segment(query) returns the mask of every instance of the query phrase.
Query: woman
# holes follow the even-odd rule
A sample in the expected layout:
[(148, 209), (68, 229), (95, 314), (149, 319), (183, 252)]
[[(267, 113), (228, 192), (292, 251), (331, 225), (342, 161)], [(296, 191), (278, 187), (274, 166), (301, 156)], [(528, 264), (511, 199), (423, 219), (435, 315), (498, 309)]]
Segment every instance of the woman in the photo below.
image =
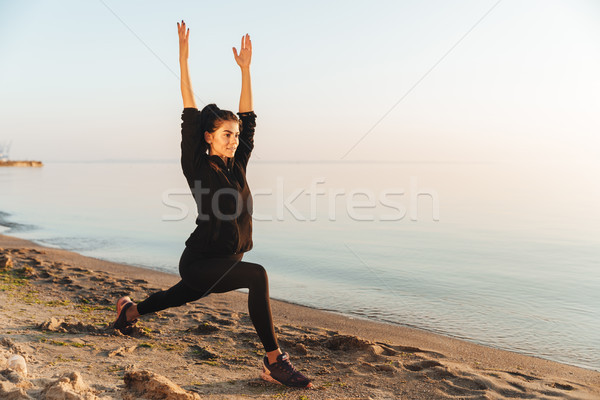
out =
[(179, 267), (181, 281), (170, 289), (155, 293), (139, 304), (134, 304), (128, 296), (117, 301), (117, 318), (112, 326), (125, 334), (129, 334), (138, 317), (171, 307), (175, 307), (201, 298), (211, 293), (221, 293), (248, 287), (248, 306), (251, 319), (266, 352), (261, 377), (266, 380), (296, 387), (312, 387), (312, 383), (292, 366), (287, 353), (282, 353), (277, 344), (271, 315), (267, 274), (261, 265), (242, 261), (243, 253), (252, 249), (252, 198), (246, 179), (246, 167), (254, 145), (255, 115), (253, 111), (250, 72), (252, 46), (249, 35), (243, 36), (240, 52), (233, 48), (234, 57), (241, 69), (242, 83), (238, 117), (230, 111), (222, 110), (212, 103), (198, 113), (190, 81), (188, 67), (188, 46), (189, 30), (183, 20), (178, 25), (181, 75), (181, 89), (183, 100), (181, 156), (182, 169), (196, 201), (198, 210), (197, 227), (186, 242), (186, 247), (181, 257)]

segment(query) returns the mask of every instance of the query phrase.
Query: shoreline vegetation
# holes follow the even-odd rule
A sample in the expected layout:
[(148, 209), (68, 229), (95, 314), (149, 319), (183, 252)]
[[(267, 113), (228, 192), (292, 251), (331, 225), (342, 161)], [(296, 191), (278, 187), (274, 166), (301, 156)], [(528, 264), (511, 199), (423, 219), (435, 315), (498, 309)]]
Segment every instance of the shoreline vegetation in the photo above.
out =
[(40, 161), (25, 160), (21, 161), (17, 160), (0, 160), (0, 167), (42, 167), (43, 163)]
[[(273, 316), (282, 350), (289, 352), (295, 365), (314, 381), (315, 390), (292, 389), (264, 382), (258, 378), (263, 352), (247, 312), (247, 294), (238, 291), (211, 295), (199, 301), (144, 317), (139, 322), (132, 336), (125, 336), (109, 328), (115, 317), (115, 302), (119, 296), (128, 295), (138, 301), (150, 293), (169, 287), (179, 279), (176, 275), (86, 257), (69, 251), (44, 247), (22, 239), (0, 235), (0, 389), (0, 398), (21, 399), (154, 399), (362, 399), (501, 399), (505, 398), (566, 399), (600, 399), (600, 372), (487, 347), (415, 329), (358, 319), (279, 301), (272, 300)], [(25, 358), (27, 371), (8, 368), (9, 360), (15, 353)]]

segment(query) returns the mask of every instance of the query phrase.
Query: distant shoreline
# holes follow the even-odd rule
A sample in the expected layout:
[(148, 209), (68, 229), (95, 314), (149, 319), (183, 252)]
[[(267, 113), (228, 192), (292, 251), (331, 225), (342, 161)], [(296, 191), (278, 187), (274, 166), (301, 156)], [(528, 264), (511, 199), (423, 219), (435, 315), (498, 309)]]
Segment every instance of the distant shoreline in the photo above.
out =
[(16, 161), (18, 160), (13, 161), (9, 160), (10, 161), (0, 161), (0, 167), (42, 167), (43, 165), (44, 164), (40, 161), (28, 161), (30, 160), (22, 161)]

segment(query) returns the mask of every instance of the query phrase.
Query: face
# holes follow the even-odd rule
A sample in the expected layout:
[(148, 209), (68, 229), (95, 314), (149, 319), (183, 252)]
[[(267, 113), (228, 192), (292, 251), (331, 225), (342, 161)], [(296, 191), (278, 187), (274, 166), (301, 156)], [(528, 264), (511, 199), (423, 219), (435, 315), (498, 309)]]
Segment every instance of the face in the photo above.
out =
[(205, 132), (205, 139), (211, 146), (209, 155), (217, 155), (221, 157), (234, 157), (237, 148), (239, 144), (239, 124), (234, 121), (224, 121), (216, 131), (212, 133)]

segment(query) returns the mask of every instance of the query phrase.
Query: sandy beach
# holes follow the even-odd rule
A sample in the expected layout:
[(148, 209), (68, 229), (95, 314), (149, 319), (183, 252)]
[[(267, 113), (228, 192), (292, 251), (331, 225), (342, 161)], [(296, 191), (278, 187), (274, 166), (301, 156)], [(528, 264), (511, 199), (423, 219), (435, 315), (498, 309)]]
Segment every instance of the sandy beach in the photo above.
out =
[[(245, 292), (211, 295), (197, 302), (144, 317), (139, 321), (133, 336), (125, 336), (108, 327), (115, 317), (115, 300), (126, 294), (138, 301), (150, 293), (168, 287), (179, 280), (177, 276), (85, 257), (68, 251), (46, 248), (21, 239), (0, 235), (0, 398), (5, 399), (242, 399), (493, 399), (516, 398), (547, 399), (600, 399), (600, 372), (593, 371), (478, 345), (414, 329), (361, 320), (278, 301), (272, 301), (273, 314), (281, 348), (289, 353), (296, 367), (314, 380), (313, 390), (292, 389), (264, 382), (259, 377), (263, 351), (248, 316)], [(16, 353), (26, 359), (27, 372), (7, 369), (8, 359)]]

